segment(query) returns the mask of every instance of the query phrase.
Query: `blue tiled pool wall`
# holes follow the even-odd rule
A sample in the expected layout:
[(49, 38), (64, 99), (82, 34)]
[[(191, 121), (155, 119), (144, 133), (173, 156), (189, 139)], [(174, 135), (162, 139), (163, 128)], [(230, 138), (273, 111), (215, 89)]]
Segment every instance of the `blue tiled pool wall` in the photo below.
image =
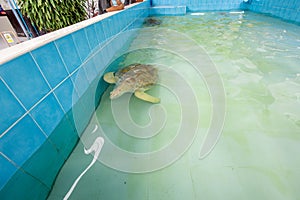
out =
[(251, 11), (261, 13), (265, 13), (287, 20), (295, 22), (300, 23), (300, 1), (298, 0), (251, 0), (248, 4), (244, 4), (245, 8), (250, 10)]
[(235, 10), (244, 9), (249, 10), (254, 12), (265, 13), (287, 20), (299, 23), (300, 21), (300, 0), (248, 0), (247, 3), (243, 0), (151, 0), (151, 4), (153, 8), (151, 14), (154, 15), (156, 14), (161, 15), (165, 14), (170, 15), (183, 14), (183, 8), (180, 8), (180, 6), (186, 6), (186, 12), (208, 11), (225, 10)]
[(178, 5), (179, 6), (157, 6), (151, 7), (149, 12), (150, 16), (165, 15), (185, 15), (186, 13), (186, 6), (182, 6)]
[[(148, 16), (149, 1), (137, 5), (54, 41), (5, 63), (0, 66), (0, 103), (1, 107), (0, 128), (0, 199), (45, 199), (60, 168), (68, 157), (72, 149), (78, 141), (78, 136), (85, 128), (107, 85), (102, 81), (101, 76), (106, 68), (112, 60), (114, 54), (126, 43), (126, 39), (114, 39), (114, 37), (124, 31), (141, 26), (144, 18)], [(74, 112), (82, 114), (74, 116)]]
[(244, 1), (240, 0), (152, 0), (150, 4), (154, 7), (174, 6), (186, 6), (187, 10), (187, 12), (206, 11), (225, 10), (227, 10), (240, 9), (241, 3)]

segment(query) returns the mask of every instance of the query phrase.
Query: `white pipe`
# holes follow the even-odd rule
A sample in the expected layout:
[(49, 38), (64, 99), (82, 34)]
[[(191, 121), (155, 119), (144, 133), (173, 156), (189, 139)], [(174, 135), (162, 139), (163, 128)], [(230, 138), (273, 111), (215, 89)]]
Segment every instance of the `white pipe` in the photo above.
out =
[[(89, 154), (93, 152), (94, 152), (94, 156), (92, 161), (88, 167), (79, 175), (71, 187), (68, 192), (64, 197), (63, 200), (68, 200), (70, 196), (75, 188), (77, 184), (81, 178), (92, 166), (97, 160), (101, 151), (102, 148), (104, 144), (104, 139), (101, 137), (97, 137), (95, 141), (92, 146), (88, 150), (84, 149), (85, 154)], [(96, 126), (94, 130), (96, 130), (97, 127)]]

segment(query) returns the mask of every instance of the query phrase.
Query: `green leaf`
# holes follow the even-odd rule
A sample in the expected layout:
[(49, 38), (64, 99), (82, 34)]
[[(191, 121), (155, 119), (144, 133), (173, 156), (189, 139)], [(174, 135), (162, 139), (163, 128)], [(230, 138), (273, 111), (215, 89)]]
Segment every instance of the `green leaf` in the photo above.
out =
[(30, 18), (33, 23), (37, 26), (39, 30), (47, 29), (47, 31), (51, 31), (59, 29), (81, 21), (85, 19), (87, 15), (86, 13), (85, 6), (86, 0), (74, 0), (72, 1), (64, 0), (18, 0), (19, 6), (20, 4), (22, 14)]

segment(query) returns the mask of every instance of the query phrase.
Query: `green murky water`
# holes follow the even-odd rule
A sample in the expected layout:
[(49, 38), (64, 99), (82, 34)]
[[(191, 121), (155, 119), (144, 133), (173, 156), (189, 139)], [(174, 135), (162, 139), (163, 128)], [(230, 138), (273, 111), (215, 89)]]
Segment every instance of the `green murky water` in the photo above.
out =
[[(93, 156), (84, 154), (84, 146), (87, 150), (93, 143), (96, 137), (101, 136), (105, 141), (98, 159), (80, 179), (69, 199), (255, 199), (297, 199), (300, 195), (298, 187), (300, 176), (299, 166), (300, 138), (300, 27), (271, 17), (250, 13), (209, 12), (175, 17), (156, 17), (161, 21), (161, 25), (141, 29), (129, 48), (121, 57), (112, 63), (111, 67), (120, 67), (136, 62), (156, 65), (159, 70), (159, 82), (148, 93), (161, 98), (161, 103), (154, 106), (129, 95), (125, 95), (111, 103), (109, 96), (112, 86), (107, 89), (93, 117), (80, 142), (62, 169), (48, 199), (62, 199), (70, 189), (74, 182), (93, 160)], [(200, 159), (199, 154), (208, 135), (211, 126), (219, 127), (223, 120), (217, 118), (225, 114), (224, 125), (218, 139), (208, 155)], [(208, 68), (215, 68), (218, 73), (210, 72)], [(220, 120), (219, 124), (214, 124), (213, 120)], [(119, 149), (124, 150), (122, 154), (118, 154)], [(175, 154), (175, 159), (169, 159)], [(218, 115), (214, 116), (214, 110)]]

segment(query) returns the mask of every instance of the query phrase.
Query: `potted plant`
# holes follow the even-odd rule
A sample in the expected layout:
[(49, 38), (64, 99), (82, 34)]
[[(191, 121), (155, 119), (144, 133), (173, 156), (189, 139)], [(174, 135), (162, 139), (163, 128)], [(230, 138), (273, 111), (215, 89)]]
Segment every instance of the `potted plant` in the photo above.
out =
[(43, 33), (45, 33), (60, 29), (67, 26), (71, 25), (84, 20), (87, 15), (85, 6), (86, 4), (86, 0), (74, 0), (70, 1), (66, 0), (18, 0), (19, 5), (22, 13), (25, 17), (29, 18), (32, 23)]

